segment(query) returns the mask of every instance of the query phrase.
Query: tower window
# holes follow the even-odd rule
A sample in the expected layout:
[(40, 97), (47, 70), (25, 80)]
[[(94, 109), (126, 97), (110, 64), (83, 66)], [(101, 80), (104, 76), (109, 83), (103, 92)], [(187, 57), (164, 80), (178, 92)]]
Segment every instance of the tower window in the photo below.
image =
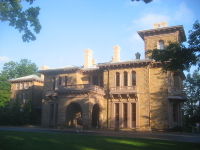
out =
[(124, 75), (124, 86), (128, 86), (128, 74), (125, 70)]
[(162, 49), (160, 50), (164, 49), (164, 41), (163, 40), (159, 40), (157, 43), (157, 49)]

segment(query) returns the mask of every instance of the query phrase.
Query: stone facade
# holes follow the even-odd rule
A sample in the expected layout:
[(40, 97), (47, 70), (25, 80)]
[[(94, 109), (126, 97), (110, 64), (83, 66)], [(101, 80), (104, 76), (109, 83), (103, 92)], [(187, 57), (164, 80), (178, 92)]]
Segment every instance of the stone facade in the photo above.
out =
[(43, 85), (43, 79), (35, 75), (28, 75), (30, 76), (26, 76), (10, 80), (11, 84), (11, 98), (12, 102), (17, 102), (21, 105), (22, 109), (24, 105), (30, 102), (32, 106), (34, 113), (36, 114), (35, 123), (40, 124), (41, 120), (41, 109), (42, 103)]
[[(60, 127), (107, 128), (112, 128), (119, 129), (126, 128), (138, 130), (167, 129), (182, 125), (182, 118), (181, 105), (184, 100), (184, 96), (182, 92), (182, 81), (184, 78), (183, 72), (163, 72), (161, 68), (161, 64), (149, 59), (146, 54), (146, 59), (142, 60), (122, 61), (103, 63), (95, 65), (90, 62), (86, 62), (95, 66), (73, 67), (41, 70), (40, 73), (44, 74), (44, 88), (42, 110), (42, 126), (47, 127)], [(155, 49), (157, 45), (159, 46), (161, 40), (164, 47), (170, 42), (181, 42), (185, 40), (185, 34), (182, 26), (176, 26), (140, 31), (137, 33), (144, 39), (145, 45), (145, 50)]]

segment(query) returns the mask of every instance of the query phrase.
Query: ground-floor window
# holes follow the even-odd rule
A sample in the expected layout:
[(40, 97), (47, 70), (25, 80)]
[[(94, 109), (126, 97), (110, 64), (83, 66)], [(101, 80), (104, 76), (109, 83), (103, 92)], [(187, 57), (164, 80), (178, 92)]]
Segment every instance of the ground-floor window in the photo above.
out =
[(131, 116), (132, 120), (132, 128), (135, 128), (136, 126), (136, 103), (132, 103), (131, 105), (132, 111), (131, 110), (132, 115), (131, 113), (132, 118)]
[(123, 103), (123, 127), (126, 128), (128, 127), (128, 115), (127, 117), (128, 113), (128, 110), (127, 105), (128, 107), (127, 103)]
[(119, 128), (119, 103), (115, 103), (115, 127), (118, 128)]
[(176, 122), (178, 121), (178, 103), (173, 103), (173, 121)]
[[(136, 126), (136, 103), (115, 103), (114, 105), (114, 109), (115, 113), (114, 114), (115, 128), (123, 127), (124, 128), (135, 128)], [(120, 113), (121, 112), (123, 113)], [(128, 117), (129, 116), (131, 117)]]

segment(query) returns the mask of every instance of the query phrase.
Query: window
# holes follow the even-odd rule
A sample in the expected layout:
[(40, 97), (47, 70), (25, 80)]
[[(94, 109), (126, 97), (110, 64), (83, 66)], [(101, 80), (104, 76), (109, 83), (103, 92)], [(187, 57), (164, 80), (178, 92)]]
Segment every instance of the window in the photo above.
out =
[(54, 104), (50, 104), (50, 120), (52, 121), (54, 117)]
[(128, 74), (125, 70), (124, 75), (124, 86), (128, 86)]
[(98, 85), (98, 76), (97, 75), (93, 75), (92, 78), (92, 84), (94, 85)]
[(59, 86), (63, 85), (62, 84), (62, 77), (59, 77)]
[(136, 103), (132, 103), (132, 115), (131, 113), (132, 117), (132, 128), (135, 128), (136, 126)]
[(56, 78), (54, 76), (52, 80), (53, 84), (53, 90), (55, 90), (56, 82)]
[(180, 79), (179, 75), (175, 74), (174, 75), (173, 79), (174, 77), (174, 86), (175, 88), (180, 89)]
[(120, 73), (118, 72), (116, 72), (116, 86), (120, 86)]
[(173, 121), (176, 122), (178, 121), (178, 104), (177, 103), (173, 103)]
[(126, 128), (127, 128), (128, 122), (127, 123), (128, 119), (128, 115), (127, 117), (128, 112), (128, 108), (127, 103), (123, 103), (123, 127)]
[(115, 127), (118, 128), (119, 128), (119, 103), (115, 103)]
[(157, 49), (162, 49), (160, 50), (164, 49), (164, 41), (163, 40), (159, 40), (157, 43)]
[(64, 86), (67, 86), (68, 78), (66, 75), (64, 78), (65, 82), (64, 80)]
[(136, 72), (134, 71), (132, 71), (132, 86), (136, 86)]
[(17, 83), (17, 90), (21, 89), (20, 88), (20, 83)]

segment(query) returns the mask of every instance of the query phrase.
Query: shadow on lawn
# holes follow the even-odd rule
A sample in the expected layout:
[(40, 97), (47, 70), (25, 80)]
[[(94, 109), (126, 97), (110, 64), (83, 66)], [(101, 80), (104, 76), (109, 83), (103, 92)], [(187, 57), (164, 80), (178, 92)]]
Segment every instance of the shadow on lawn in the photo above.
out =
[(64, 149), (75, 150), (112, 150), (110, 149), (117, 150), (155, 150), (162, 149), (166, 150), (170, 149), (171, 150), (180, 149), (182, 150), (187, 149), (194, 150), (200, 148), (200, 144), (188, 143), (175, 142), (169, 141), (154, 140), (138, 139), (122, 138), (97, 136), (72, 134), (42, 133), (33, 133), (17, 132), (13, 132), (1, 131), (0, 134), (0, 150), (27, 150), (25, 149), (34, 150), (46, 149), (51, 150), (60, 150)]

